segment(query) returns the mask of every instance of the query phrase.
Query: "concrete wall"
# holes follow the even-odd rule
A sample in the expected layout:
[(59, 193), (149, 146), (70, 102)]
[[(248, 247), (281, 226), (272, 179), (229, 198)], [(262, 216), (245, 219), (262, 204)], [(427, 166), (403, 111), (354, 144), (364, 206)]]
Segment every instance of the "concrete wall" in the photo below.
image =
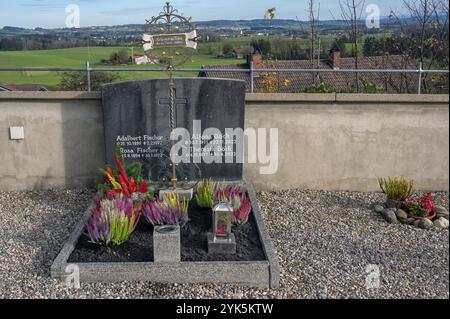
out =
[[(247, 96), (246, 126), (256, 128), (279, 128), (279, 169), (275, 175), (260, 175), (259, 165), (245, 164), (245, 177), (259, 189), (280, 189), (294, 187), (314, 189), (378, 191), (377, 178), (383, 176), (403, 175), (415, 179), (420, 189), (439, 190), (449, 190), (449, 115), (448, 96), (386, 95), (356, 95), (334, 94), (315, 95), (299, 94), (255, 94)], [(0, 93), (0, 190), (17, 190), (60, 186), (73, 187), (95, 184), (98, 169), (105, 162), (101, 102), (98, 93), (53, 92), (33, 93)], [(16, 142), (9, 139), (10, 126), (25, 126), (25, 140)]]
[[(34, 189), (62, 186), (75, 187), (85, 185), (93, 185), (97, 174), (98, 168), (104, 165), (105, 157), (103, 137), (103, 115), (98, 94), (70, 93), (47, 93), (0, 93), (0, 190), (11, 190)], [(25, 136), (24, 141), (10, 141), (9, 130), (10, 126), (24, 126)]]
[(253, 181), (256, 188), (273, 189), (295, 187), (314, 189), (374, 191), (379, 189), (377, 181), (378, 177), (401, 175), (415, 180), (421, 189), (438, 190), (449, 190), (449, 113), (448, 96), (386, 95), (358, 95), (333, 94), (329, 95), (297, 95), (273, 96), (255, 95), (247, 97), (247, 127), (279, 127), (279, 169), (276, 175), (268, 176), (260, 175), (258, 167), (254, 165), (246, 165), (245, 170), (247, 179)]

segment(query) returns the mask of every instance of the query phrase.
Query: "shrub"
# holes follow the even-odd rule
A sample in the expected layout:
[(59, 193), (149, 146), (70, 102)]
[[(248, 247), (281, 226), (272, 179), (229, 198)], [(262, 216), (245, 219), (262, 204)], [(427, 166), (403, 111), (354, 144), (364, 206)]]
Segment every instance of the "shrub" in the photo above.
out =
[(143, 213), (148, 222), (155, 226), (172, 225), (178, 225), (182, 227), (186, 225), (189, 220), (188, 214), (185, 210), (178, 208), (169, 207), (166, 203), (154, 200), (148, 200), (144, 205), (143, 209)]
[[(61, 81), (59, 85), (59, 88), (64, 91), (87, 91), (88, 87), (88, 81), (86, 72), (64, 72), (62, 74)], [(112, 83), (118, 81), (120, 77), (119, 73), (94, 71), (95, 72), (91, 72), (91, 90), (96, 91), (100, 91), (102, 85)]]
[(196, 194), (195, 198), (198, 205), (199, 206), (203, 208), (212, 208), (214, 204), (214, 191), (216, 187), (216, 183), (211, 180), (213, 179), (206, 179), (201, 181), (200, 181), (196, 188)]
[(396, 177), (392, 178), (379, 178), (379, 185), (382, 191), (386, 194), (388, 199), (398, 201), (404, 201), (410, 197), (416, 192), (415, 185), (414, 181), (411, 180), (409, 181), (402, 177)]
[(100, 204), (98, 210), (94, 209), (92, 215), (85, 225), (86, 231), (92, 243), (103, 245), (120, 245), (126, 242), (135, 229), (139, 221), (141, 213), (141, 210), (134, 207), (133, 199), (125, 198), (121, 195), (117, 195), (115, 199), (104, 199), (100, 200)]
[(328, 93), (332, 93), (335, 91), (327, 85), (322, 79), (320, 82), (320, 84), (314, 85), (311, 86), (304, 89), (303, 93), (320, 93), (324, 94)]
[(368, 94), (376, 94), (380, 93), (383, 89), (379, 87), (373, 82), (369, 81), (365, 81), (364, 79), (361, 79), (362, 88), (362, 92)]

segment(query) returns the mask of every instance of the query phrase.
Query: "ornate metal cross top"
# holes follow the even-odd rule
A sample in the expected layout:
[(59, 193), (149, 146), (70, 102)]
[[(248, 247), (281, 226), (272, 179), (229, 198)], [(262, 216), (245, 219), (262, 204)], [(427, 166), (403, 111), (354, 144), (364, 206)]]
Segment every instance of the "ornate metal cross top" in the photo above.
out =
[[(169, 118), (170, 130), (173, 131), (176, 127), (176, 105), (183, 103), (176, 100), (174, 73), (177, 67), (187, 62), (192, 56), (197, 46), (197, 33), (191, 21), (192, 17), (186, 17), (178, 13), (178, 10), (174, 9), (170, 2), (166, 2), (162, 12), (160, 12), (158, 16), (146, 21), (145, 34), (143, 35), (142, 42), (145, 53), (152, 58), (157, 57), (159, 64), (164, 65), (168, 73), (169, 78), (168, 87), (168, 101), (160, 104), (168, 104), (169, 108)], [(172, 176), (171, 181), (174, 188), (176, 188), (178, 180), (177, 178), (175, 161), (172, 157)], [(172, 141), (173, 146), (176, 141)], [(188, 104), (186, 100), (184, 104)]]

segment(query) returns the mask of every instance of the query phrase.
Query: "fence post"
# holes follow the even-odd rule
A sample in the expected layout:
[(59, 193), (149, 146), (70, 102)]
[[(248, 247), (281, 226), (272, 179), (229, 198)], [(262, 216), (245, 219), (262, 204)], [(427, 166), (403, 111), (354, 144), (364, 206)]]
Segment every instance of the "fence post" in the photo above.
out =
[(422, 67), (422, 63), (420, 63), (418, 78), (418, 89), (417, 94), (420, 95), (421, 95), (422, 85), (422, 71), (423, 71)]
[(251, 93), (254, 93), (254, 64), (252, 60), (250, 63), (250, 73), (251, 89)]
[(87, 86), (88, 92), (91, 92), (91, 78), (90, 67), (90, 63), (88, 60), (86, 63), (87, 80)]

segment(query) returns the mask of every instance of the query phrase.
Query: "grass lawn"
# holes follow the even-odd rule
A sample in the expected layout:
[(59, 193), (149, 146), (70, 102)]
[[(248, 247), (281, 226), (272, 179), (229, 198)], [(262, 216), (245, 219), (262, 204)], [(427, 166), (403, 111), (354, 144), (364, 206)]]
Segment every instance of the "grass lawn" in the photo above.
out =
[[(123, 49), (118, 47), (93, 47), (89, 48), (77, 48), (54, 50), (24, 51), (10, 51), (0, 52), (0, 68), (7, 68), (11, 67), (18, 68), (33, 67), (56, 68), (82, 68), (86, 66), (86, 61), (90, 61), (92, 67), (110, 67), (100, 64), (101, 59), (108, 59), (111, 53)], [(60, 81), (61, 75), (55, 72), (33, 72), (25, 71), (23, 72), (15, 71), (13, 72), (0, 72), (0, 83), (27, 84), (41, 84), (51, 89), (55, 90)], [(219, 64), (229, 64), (244, 63), (244, 60), (230, 59), (222, 59), (209, 55), (203, 55), (199, 54), (193, 56), (192, 60), (182, 66), (188, 68), (200, 68), (204, 65)], [(155, 77), (164, 77), (166, 74), (159, 72), (120, 72), (121, 80), (126, 80), (141, 79)], [(118, 66), (122, 68), (159, 68), (156, 66), (148, 65), (144, 66), (130, 65), (128, 66)], [(176, 75), (178, 76), (190, 76), (197, 77), (197, 72), (192, 73), (182, 73)], [(135, 49), (134, 52), (138, 54), (142, 50)], [(128, 49), (131, 56), (131, 48), (126, 48)]]

